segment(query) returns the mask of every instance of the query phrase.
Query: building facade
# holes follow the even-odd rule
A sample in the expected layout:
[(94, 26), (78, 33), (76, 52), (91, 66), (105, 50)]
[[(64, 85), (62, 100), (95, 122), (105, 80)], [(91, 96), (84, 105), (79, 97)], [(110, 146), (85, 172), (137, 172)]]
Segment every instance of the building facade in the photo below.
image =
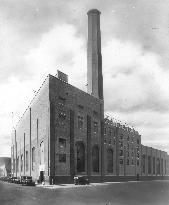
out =
[(11, 174), (11, 158), (7, 157), (0, 157), (0, 177), (4, 177), (12, 175)]
[(92, 181), (108, 181), (148, 179), (165, 179), (169, 174), (169, 155), (165, 152), (141, 145), (141, 137), (138, 132), (131, 128), (104, 117), (103, 79), (102, 74), (101, 38), (100, 29), (100, 12), (95, 9), (88, 11), (88, 61), (87, 74), (88, 84), (87, 93), (69, 84), (67, 76), (59, 71), (57, 76), (48, 75), (32, 101), (18, 123), (12, 135), (11, 156), (11, 165), (12, 175), (19, 177), (25, 175), (32, 176), (34, 180), (45, 181), (51, 184), (64, 182), (71, 183), (75, 175), (85, 175)]

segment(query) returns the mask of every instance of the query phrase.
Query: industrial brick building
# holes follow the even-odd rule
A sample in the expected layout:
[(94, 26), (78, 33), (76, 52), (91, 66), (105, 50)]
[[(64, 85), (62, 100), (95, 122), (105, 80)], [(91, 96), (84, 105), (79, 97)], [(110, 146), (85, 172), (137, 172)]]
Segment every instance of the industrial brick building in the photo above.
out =
[(100, 30), (100, 12), (95, 9), (88, 11), (88, 22), (87, 79), (88, 83), (87, 88), (87, 93), (73, 86), (68, 83), (68, 76), (59, 71), (57, 76), (48, 75), (44, 82), (18, 123), (12, 135), (11, 158), (11, 169), (14, 176), (30, 175), (33, 179), (53, 183), (67, 182), (71, 183), (75, 175), (84, 175), (89, 177), (91, 181), (106, 181), (159, 179), (166, 179), (169, 174), (169, 157), (166, 152), (141, 145), (141, 137), (138, 132), (122, 124), (114, 122), (113, 120), (104, 116), (103, 80), (102, 73), (101, 39)]

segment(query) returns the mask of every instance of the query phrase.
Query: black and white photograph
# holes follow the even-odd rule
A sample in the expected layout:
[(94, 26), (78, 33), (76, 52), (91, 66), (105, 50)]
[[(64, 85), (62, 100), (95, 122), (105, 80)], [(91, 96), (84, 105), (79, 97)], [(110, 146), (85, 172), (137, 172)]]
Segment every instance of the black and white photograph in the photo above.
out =
[(169, 200), (169, 0), (147, 0), (0, 0), (0, 160), (0, 205), (121, 205), (169, 205)]

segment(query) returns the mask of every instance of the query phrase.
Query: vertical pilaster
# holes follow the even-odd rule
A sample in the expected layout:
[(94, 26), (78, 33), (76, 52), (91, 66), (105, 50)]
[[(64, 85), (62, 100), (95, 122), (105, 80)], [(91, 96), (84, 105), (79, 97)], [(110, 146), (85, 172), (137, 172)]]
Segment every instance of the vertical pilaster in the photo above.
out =
[(74, 111), (72, 110), (70, 110), (70, 175), (72, 180), (75, 174), (75, 166), (74, 162), (75, 164), (74, 159), (75, 161), (74, 156)]
[(16, 129), (15, 132), (15, 166), (16, 178), (17, 176), (17, 147), (16, 134)]
[(87, 174), (90, 179), (91, 173), (91, 116), (87, 115)]
[(25, 174), (25, 132), (24, 134), (24, 176)]
[(30, 167), (29, 165), (30, 169), (30, 175), (31, 177), (31, 173), (32, 165), (31, 167), (32, 163), (31, 165), (32, 160), (31, 156), (32, 156), (31, 150), (32, 152), (31, 147), (32, 146), (31, 143), (32, 145), (31, 140), (31, 108), (29, 109), (30, 111)]

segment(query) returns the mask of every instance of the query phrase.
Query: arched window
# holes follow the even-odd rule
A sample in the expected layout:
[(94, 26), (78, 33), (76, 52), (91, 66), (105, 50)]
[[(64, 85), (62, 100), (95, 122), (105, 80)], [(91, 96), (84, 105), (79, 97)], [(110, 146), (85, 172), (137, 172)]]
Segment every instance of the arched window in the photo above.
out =
[(107, 171), (108, 173), (112, 173), (113, 171), (113, 150), (112, 149), (108, 149), (107, 152)]
[(92, 164), (93, 172), (99, 172), (99, 149), (97, 145), (95, 145), (94, 147), (93, 145), (92, 152)]
[(83, 143), (84, 142), (78, 142), (77, 145), (77, 172), (84, 172), (85, 170), (85, 147)]

